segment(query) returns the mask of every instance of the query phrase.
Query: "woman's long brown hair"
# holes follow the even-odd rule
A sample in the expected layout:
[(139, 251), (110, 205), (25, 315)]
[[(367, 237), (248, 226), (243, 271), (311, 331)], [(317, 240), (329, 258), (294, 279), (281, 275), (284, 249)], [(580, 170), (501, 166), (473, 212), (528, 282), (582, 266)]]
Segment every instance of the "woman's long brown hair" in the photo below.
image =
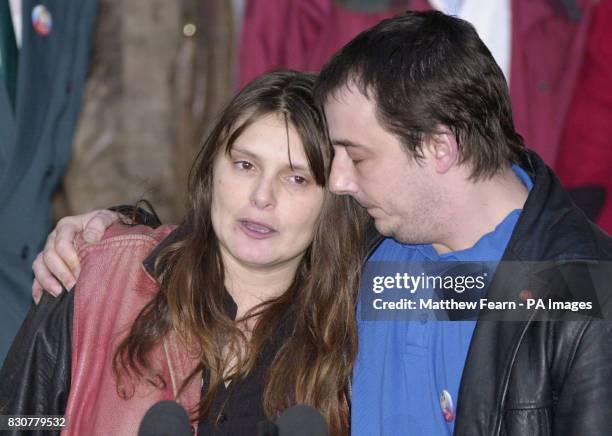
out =
[[(355, 305), (363, 243), (364, 214), (350, 197), (332, 195), (326, 190), (322, 210), (316, 224), (313, 241), (299, 264), (293, 282), (282, 295), (256, 306), (245, 317), (255, 322), (248, 340), (238, 322), (230, 318), (224, 306), (224, 268), (217, 239), (211, 223), (211, 209), (214, 159), (219, 152), (229, 153), (234, 142), (249, 125), (266, 115), (277, 114), (298, 132), (314, 178), (318, 185), (326, 187), (332, 156), (324, 118), (313, 102), (312, 95), (314, 75), (289, 71), (279, 71), (256, 78), (230, 102), (206, 140), (190, 171), (189, 200), (185, 221), (191, 232), (162, 251), (156, 260), (155, 275), (161, 290), (138, 316), (127, 338), (121, 342), (114, 357), (113, 365), (120, 393), (128, 397), (131, 389), (125, 389), (130, 375), (160, 385), (165, 383), (149, 358), (149, 353), (171, 331), (177, 332), (199, 357), (200, 362), (183, 386), (206, 370), (210, 375), (209, 387), (199, 403), (198, 418), (207, 417), (216, 391), (224, 379), (240, 381), (253, 369), (263, 347), (281, 325), (289, 329), (287, 338), (275, 356), (267, 373), (263, 398), (263, 409), (269, 419), (274, 419), (279, 412), (295, 403), (312, 405), (321, 411), (333, 435), (349, 434), (349, 413), (346, 391), (357, 350)], [(231, 358), (238, 359), (227, 374)]]

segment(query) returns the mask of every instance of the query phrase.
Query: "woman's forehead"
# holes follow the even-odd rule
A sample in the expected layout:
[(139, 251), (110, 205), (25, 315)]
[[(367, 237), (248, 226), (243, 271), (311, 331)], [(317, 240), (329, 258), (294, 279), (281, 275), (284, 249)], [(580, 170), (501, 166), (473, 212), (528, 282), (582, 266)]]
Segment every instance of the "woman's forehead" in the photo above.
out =
[(230, 146), (230, 150), (240, 152), (251, 155), (254, 157), (276, 159), (290, 159), (293, 166), (304, 166), (308, 167), (308, 161), (302, 140), (295, 126), (284, 118), (282, 114), (273, 113), (258, 118), (254, 120), (247, 126), (244, 129)]

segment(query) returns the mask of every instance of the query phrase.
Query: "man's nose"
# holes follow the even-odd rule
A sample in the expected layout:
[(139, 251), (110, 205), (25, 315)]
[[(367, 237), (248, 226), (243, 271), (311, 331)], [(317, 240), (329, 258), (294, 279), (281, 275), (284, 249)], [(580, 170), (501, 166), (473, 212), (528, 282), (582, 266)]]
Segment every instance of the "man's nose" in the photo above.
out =
[(341, 151), (336, 153), (333, 159), (331, 169), (329, 183), (330, 191), (338, 195), (351, 195), (357, 192), (358, 188), (355, 182), (354, 169), (351, 159), (347, 156), (345, 151)]

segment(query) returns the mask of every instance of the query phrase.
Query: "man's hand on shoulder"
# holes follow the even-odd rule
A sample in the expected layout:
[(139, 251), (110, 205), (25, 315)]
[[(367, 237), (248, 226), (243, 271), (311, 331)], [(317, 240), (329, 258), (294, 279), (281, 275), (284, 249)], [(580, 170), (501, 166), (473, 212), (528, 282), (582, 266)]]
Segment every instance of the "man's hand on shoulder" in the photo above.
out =
[(43, 251), (38, 254), (34, 261), (32, 266), (35, 276), (32, 286), (32, 296), (37, 305), (44, 290), (55, 296), (59, 295), (63, 288), (70, 291), (76, 282), (80, 272), (80, 264), (74, 242), (77, 235), (82, 232), (84, 240), (89, 243), (99, 242), (106, 229), (118, 220), (118, 213), (108, 210), (96, 210), (89, 213), (62, 218), (58, 223), (55, 229), (49, 234)]

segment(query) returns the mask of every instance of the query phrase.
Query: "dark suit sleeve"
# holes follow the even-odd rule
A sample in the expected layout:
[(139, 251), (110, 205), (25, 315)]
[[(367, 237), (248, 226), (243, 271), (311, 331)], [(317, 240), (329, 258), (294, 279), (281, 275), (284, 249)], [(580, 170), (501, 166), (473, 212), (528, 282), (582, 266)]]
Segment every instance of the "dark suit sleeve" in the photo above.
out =
[(9, 415), (23, 414), (36, 415), (64, 415), (70, 386), (71, 356), (71, 345), (74, 293), (74, 289), (71, 293), (63, 292), (57, 299), (44, 292), (40, 304), (33, 305), (17, 334), (0, 372), (0, 414)]
[(607, 320), (594, 320), (589, 322), (578, 339), (573, 358), (569, 363), (567, 375), (559, 394), (559, 398), (554, 416), (554, 435), (574, 436), (585, 435), (612, 435), (612, 322)]

